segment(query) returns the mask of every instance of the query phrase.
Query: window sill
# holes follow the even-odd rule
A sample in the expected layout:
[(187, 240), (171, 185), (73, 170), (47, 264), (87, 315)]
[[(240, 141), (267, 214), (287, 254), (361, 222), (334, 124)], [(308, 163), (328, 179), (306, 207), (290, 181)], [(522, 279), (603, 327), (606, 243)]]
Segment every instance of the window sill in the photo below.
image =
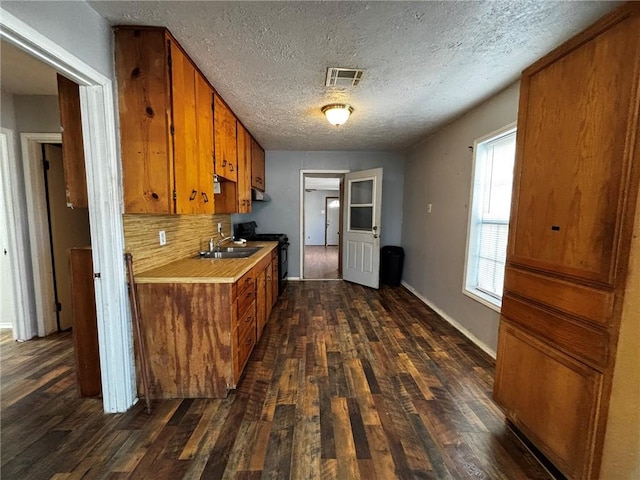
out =
[(501, 309), (501, 300), (497, 299), (478, 290), (474, 289), (470, 289), (464, 288), (462, 293), (467, 296), (488, 307), (497, 312), (500, 313)]

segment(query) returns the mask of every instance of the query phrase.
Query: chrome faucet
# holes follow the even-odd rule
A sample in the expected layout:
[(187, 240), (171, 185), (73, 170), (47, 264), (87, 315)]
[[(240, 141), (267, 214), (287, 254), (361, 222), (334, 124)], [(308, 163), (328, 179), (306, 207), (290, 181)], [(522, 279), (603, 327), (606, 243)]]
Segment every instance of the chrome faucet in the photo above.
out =
[(216, 251), (220, 251), (221, 244), (233, 238), (232, 236), (224, 237), (224, 234), (221, 231), (220, 234), (223, 238), (219, 240), (216, 242), (215, 243), (214, 247)]

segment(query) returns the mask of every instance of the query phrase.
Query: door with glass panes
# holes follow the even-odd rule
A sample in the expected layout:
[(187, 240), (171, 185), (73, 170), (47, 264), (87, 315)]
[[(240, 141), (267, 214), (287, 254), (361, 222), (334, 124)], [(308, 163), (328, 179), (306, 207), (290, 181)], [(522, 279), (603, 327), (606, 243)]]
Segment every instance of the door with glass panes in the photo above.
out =
[(342, 240), (343, 244), (343, 279), (349, 281), (374, 288), (379, 288), (380, 245), (382, 182), (383, 170), (381, 168), (362, 171), (345, 174), (345, 182), (344, 223)]

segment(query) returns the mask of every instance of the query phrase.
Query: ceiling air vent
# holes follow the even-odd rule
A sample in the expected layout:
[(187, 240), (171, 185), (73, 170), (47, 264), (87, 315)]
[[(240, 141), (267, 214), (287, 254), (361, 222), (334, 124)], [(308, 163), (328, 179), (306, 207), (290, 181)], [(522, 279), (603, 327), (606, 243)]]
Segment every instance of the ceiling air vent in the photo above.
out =
[(360, 69), (328, 67), (325, 86), (334, 87), (349, 87), (358, 85), (365, 70)]

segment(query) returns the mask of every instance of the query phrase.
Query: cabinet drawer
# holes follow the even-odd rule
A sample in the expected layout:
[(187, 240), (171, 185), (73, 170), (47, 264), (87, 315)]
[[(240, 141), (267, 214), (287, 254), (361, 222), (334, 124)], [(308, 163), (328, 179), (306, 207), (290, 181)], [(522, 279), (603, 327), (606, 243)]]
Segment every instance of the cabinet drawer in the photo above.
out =
[(248, 290), (255, 291), (255, 278), (254, 269), (252, 269), (237, 281), (237, 291), (239, 296), (244, 292)]
[(237, 303), (238, 308), (237, 309), (238, 313), (238, 317), (242, 317), (245, 313), (251, 306), (255, 301), (255, 288), (245, 290), (244, 292), (238, 294)]
[(500, 327), (494, 398), (506, 411), (507, 417), (530, 438), (543, 453), (569, 478), (586, 478), (586, 469), (591, 463), (592, 450), (598, 418), (603, 376), (597, 371), (550, 347), (503, 320)]
[(252, 302), (242, 316), (239, 318), (237, 326), (237, 337), (242, 337), (249, 330), (253, 330), (255, 334), (256, 327), (255, 302)]
[(234, 365), (236, 383), (238, 382), (245, 365), (256, 343), (256, 331), (255, 314), (249, 311), (239, 322), (238, 327), (235, 333), (235, 338), (236, 342), (235, 346)]

